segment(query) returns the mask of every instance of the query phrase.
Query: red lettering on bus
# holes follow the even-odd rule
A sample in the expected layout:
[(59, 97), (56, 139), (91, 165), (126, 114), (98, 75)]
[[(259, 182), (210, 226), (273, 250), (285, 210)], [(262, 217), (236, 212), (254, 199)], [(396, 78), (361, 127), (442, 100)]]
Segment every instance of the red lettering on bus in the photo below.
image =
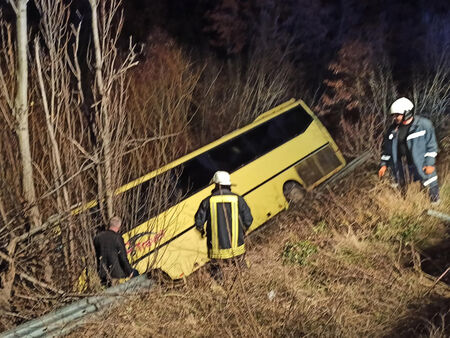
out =
[(142, 250), (148, 248), (149, 248), (154, 244), (155, 244), (163, 238), (165, 234), (165, 230), (162, 230), (154, 236), (143, 242), (136, 242), (134, 246), (131, 246), (130, 242), (128, 241), (125, 245), (127, 249), (127, 254), (131, 253), (134, 250)]

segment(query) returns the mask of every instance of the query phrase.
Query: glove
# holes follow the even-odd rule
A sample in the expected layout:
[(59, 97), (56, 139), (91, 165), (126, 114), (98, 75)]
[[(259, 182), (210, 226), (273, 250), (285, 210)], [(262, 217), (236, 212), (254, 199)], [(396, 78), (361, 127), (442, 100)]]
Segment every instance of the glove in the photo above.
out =
[(384, 176), (387, 169), (387, 166), (385, 165), (383, 165), (379, 170), (378, 174), (379, 178), (382, 178)]
[(428, 175), (432, 174), (435, 171), (435, 167), (433, 166), (424, 166), (423, 169), (424, 173)]

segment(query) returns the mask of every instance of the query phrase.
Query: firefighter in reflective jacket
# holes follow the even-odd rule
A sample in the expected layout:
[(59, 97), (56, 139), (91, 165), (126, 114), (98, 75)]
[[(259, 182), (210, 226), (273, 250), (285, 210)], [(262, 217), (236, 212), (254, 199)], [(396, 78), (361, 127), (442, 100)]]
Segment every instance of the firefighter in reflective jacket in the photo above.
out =
[[(206, 233), (208, 250), (208, 255), (214, 265), (216, 260), (227, 260), (232, 258), (236, 261), (243, 257), (245, 251), (244, 236), (253, 221), (253, 217), (249, 208), (243, 197), (231, 192), (231, 182), (229, 173), (222, 171), (217, 171), (212, 178), (212, 183), (215, 183), (215, 187), (210, 196), (204, 199), (201, 203), (195, 217), (195, 225), (197, 230), (203, 235)], [(205, 221), (206, 223), (206, 231), (205, 230)]]
[(420, 116), (414, 116), (414, 105), (409, 99), (402, 97), (394, 102), (391, 106), (390, 112), (394, 119), (394, 122), (388, 130), (384, 139), (379, 174), (380, 179), (385, 173), (388, 166), (391, 169), (395, 180), (403, 190), (410, 181), (420, 181), (424, 187), (429, 188), (429, 193), (432, 204), (437, 204), (440, 202), (439, 195), (438, 179), (435, 167), (435, 160), (437, 155), (438, 149), (434, 128), (430, 120)]

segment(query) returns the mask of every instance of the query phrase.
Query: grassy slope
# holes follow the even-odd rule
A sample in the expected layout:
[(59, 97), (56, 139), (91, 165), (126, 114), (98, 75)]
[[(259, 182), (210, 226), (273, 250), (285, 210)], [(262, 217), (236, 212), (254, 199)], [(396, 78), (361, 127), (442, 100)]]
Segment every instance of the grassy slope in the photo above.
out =
[[(312, 193), (302, 204), (295, 205), (269, 222), (264, 228), (250, 236), (247, 257), (251, 267), (241, 272), (226, 270), (228, 278), (222, 289), (211, 281), (205, 268), (186, 279), (182, 285), (157, 287), (147, 294), (133, 298), (99, 318), (94, 319), (71, 336), (133, 336), (137, 337), (160, 336), (304, 336), (426, 336), (439, 337), (450, 333), (450, 288), (441, 282), (434, 285), (434, 279), (421, 271), (421, 264), (441, 274), (449, 261), (436, 261), (437, 267), (427, 264), (419, 254), (449, 241), (449, 229), (441, 222), (424, 214), (429, 206), (426, 195), (413, 185), (405, 199), (386, 183), (380, 183), (374, 174), (376, 168), (369, 166), (359, 169), (329, 191)], [(439, 171), (441, 180), (442, 204), (436, 209), (450, 214), (450, 193), (449, 146), (444, 144), (440, 159)]]

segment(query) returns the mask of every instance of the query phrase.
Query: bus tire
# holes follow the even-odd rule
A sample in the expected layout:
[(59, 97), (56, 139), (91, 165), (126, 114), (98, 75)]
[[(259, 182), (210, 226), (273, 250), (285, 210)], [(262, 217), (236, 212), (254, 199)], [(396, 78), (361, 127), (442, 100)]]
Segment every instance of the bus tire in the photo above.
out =
[(177, 279), (175, 280), (170, 277), (166, 272), (159, 268), (155, 269), (152, 269), (147, 272), (147, 277), (155, 282), (155, 284), (163, 286), (170, 288), (173, 288), (177, 286), (183, 284), (184, 286), (184, 280), (182, 279)]
[(287, 181), (283, 186), (283, 193), (286, 199), (289, 204), (293, 203), (297, 203), (303, 200), (305, 196), (305, 189), (298, 183), (294, 181)]

